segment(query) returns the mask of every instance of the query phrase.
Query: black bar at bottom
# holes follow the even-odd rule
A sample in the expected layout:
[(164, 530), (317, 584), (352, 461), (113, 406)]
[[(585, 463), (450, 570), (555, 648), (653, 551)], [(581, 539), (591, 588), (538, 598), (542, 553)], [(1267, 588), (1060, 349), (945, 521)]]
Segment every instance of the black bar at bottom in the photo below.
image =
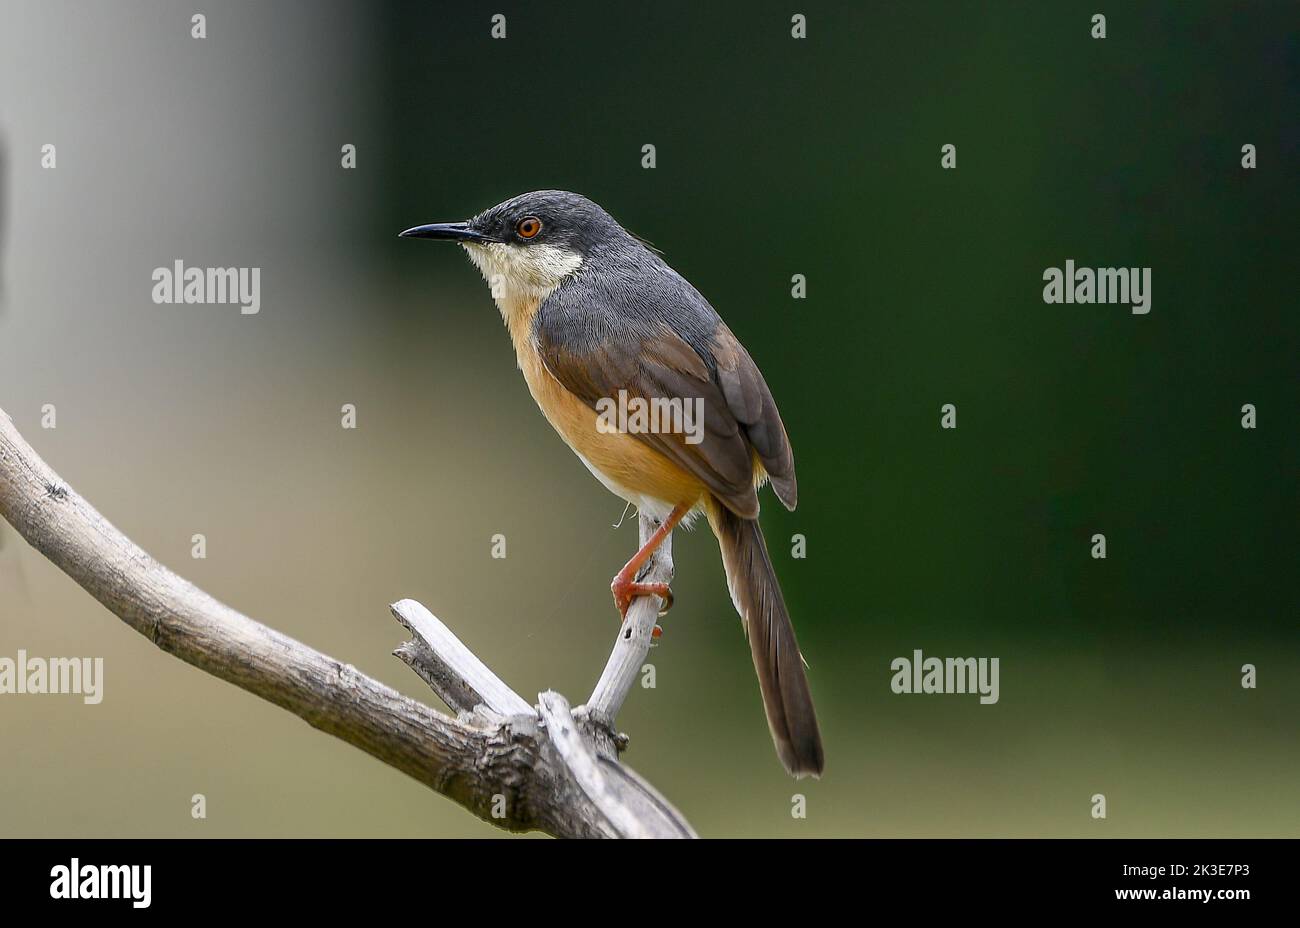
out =
[(430, 922), (450, 915), (439, 908), (450, 901), (483, 905), (483, 917), (502, 918), (510, 896), (536, 901), (565, 885), (615, 906), (647, 904), (660, 911), (674, 899), (717, 901), (735, 912), (783, 905), (850, 906), (865, 916), (967, 904), (982, 912), (1105, 909), (1185, 914), (1195, 909), (1226, 918), (1260, 906), (1293, 908), (1289, 878), (1298, 854), (1295, 840), (968, 840), (715, 841), (621, 844), (515, 839), (491, 841), (337, 840), (4, 840), (0, 846), (7, 859), (0, 873), (1, 898), (7, 914), (37, 910), (89, 916), (114, 909), (116, 914), (144, 916), (148, 913), (334, 915), (372, 905), (387, 918), (404, 908)]

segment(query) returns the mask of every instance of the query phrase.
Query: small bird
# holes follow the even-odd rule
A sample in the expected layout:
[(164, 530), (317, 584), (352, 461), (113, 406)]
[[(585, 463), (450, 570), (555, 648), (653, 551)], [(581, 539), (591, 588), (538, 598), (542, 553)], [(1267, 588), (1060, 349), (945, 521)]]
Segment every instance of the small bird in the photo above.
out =
[[(746, 631), (772, 737), (782, 764), (796, 777), (823, 773), (823, 747), (801, 653), (759, 524), (758, 490), (769, 481), (779, 501), (793, 511), (797, 495), (792, 449), (771, 393), (750, 355), (704, 297), (643, 242), (590, 199), (567, 191), (544, 190), (520, 194), (463, 221), (428, 224), (404, 230), (400, 236), (460, 243), (487, 280), (515, 348), (518, 363), (533, 398), (551, 425), (603, 485), (661, 525), (610, 583), (615, 603), (623, 617), (637, 596), (655, 595), (672, 605), (667, 584), (637, 582), (637, 572), (678, 522), (687, 525), (703, 512), (719, 542), (731, 596)], [(605, 417), (617, 397), (625, 409), (635, 400), (699, 409), (703, 427), (688, 434), (675, 416), (660, 417), (659, 428), (612, 428)]]

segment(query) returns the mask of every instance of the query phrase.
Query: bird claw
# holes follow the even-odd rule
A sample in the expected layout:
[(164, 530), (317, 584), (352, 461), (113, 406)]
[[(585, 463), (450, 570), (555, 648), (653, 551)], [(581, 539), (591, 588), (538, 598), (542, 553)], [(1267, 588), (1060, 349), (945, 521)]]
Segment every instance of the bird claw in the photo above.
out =
[(674, 597), (668, 583), (619, 582), (617, 577), (611, 585), (611, 591), (616, 605), (623, 621), (626, 621), (627, 612), (635, 598), (642, 596), (654, 595), (660, 597), (664, 602), (663, 608), (657, 613), (662, 616), (671, 608), (674, 602)]

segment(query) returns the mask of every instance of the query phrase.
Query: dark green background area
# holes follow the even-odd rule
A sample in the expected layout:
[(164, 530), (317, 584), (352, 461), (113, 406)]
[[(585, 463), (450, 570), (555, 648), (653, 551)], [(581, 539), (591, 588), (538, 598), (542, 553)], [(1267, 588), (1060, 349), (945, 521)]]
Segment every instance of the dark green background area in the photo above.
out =
[[(587, 193), (664, 250), (668, 260), (709, 297), (767, 372), (795, 444), (803, 490), (797, 515), (767, 507), (771, 534), (807, 533), (815, 556), (788, 569), (790, 594), (815, 616), (806, 635), (884, 642), (953, 634), (1111, 647), (1214, 645), (1294, 633), (1295, 475), (1297, 17), (1283, 5), (1180, 4), (1110, 9), (1106, 40), (1092, 40), (1087, 4), (808, 6), (809, 40), (790, 39), (788, 5), (762, 4), (741, 14), (722, 5), (668, 4), (623, 11), (602, 4), (507, 8), (509, 39), (491, 40), (478, 12), (417, 4), (392, 9), (387, 114), (401, 166), (388, 177), (387, 225), (463, 217), (521, 190), (555, 186)], [(1154, 311), (1137, 317), (1121, 306), (1043, 304), (1041, 273), (1070, 257), (1079, 265), (1152, 267)], [(393, 253), (403, 276), (458, 274), (458, 256)], [(1101, 565), (1087, 557), (1089, 536), (1105, 531), (1112, 555)], [(957, 432), (937, 428), (941, 404), (959, 407)], [(658, 168), (642, 170), (638, 152), (646, 141), (658, 146)], [(790, 299), (789, 276), (807, 274), (809, 299)], [(939, 169), (939, 146), (957, 145), (958, 170)], [(1240, 406), (1259, 408), (1262, 428), (1242, 431)], [(483, 326), (482, 314), (451, 313), (445, 326)], [(1258, 146), (1260, 169), (1240, 168), (1242, 143)]]
[[(1300, 648), (1297, 632), (1297, 168), (1300, 145), (1300, 16), (1294, 3), (528, 4), (412, 3), (277, 7), (273, 30), (243, 30), (248, 7), (216, 5), (209, 44), (158, 80), (231, 82), (273, 130), (255, 137), (237, 120), (210, 130), (262, 184), (256, 197), (217, 170), (191, 181), (235, 196), (243, 245), (191, 244), (177, 219), (158, 218), (157, 234), (181, 243), (149, 249), (100, 309), (118, 338), (173, 360), (139, 373), (124, 412), (120, 392), (81, 390), (134, 436), (125, 461), (97, 472), (67, 429), (39, 434), (39, 407), (67, 378), (22, 361), (37, 349), (15, 300), (0, 320), (0, 401), (53, 464), (114, 521), (217, 596), (420, 697), (419, 685), (385, 662), (384, 603), (408, 595), (422, 600), (523, 694), (554, 686), (579, 702), (595, 678), (615, 627), (606, 584), (634, 547), (633, 529), (610, 530), (620, 511), (534, 410), (485, 285), (458, 250), (394, 238), (414, 223), (462, 218), (524, 190), (556, 186), (585, 193), (650, 242), (709, 299), (765, 372), (795, 448), (801, 505), (789, 514), (766, 492), (762, 519), (806, 657), (827, 740), (827, 777), (793, 786), (773, 758), (748, 657), (707, 530), (676, 538), (677, 604), (653, 655), (658, 687), (634, 692), (619, 721), (633, 739), (627, 758), (709, 835), (1298, 835)], [(492, 834), (492, 830), (346, 748), (322, 748), (290, 719), (181, 668), (169, 686), (225, 734), (226, 752), (198, 737), (148, 785), (186, 796), (203, 777), (228, 799), (210, 834)], [(251, 326), (221, 311), (165, 314), (139, 297), (153, 258), (264, 264), (264, 312)], [(891, 694), (889, 662), (919, 647), (928, 655), (1000, 657), (1001, 701)], [(1045, 305), (1042, 272), (1065, 264), (1152, 267), (1151, 313), (1134, 316), (1125, 305)], [(138, 816), (127, 824), (82, 808), (95, 830), (190, 834), (189, 826), (123, 785)], [(0, 796), (16, 834), (39, 830), (36, 773)], [(195, 567), (185, 540), (204, 526), (244, 555)], [(0, 655), (32, 640), (42, 591), (62, 588), (44, 576)], [(283, 84), (230, 77), (242, 55), (265, 62), (283, 53)], [(134, 645), (124, 655), (146, 700), (157, 657)], [(131, 467), (165, 451), (149, 496), (132, 490)], [(336, 409), (357, 401), (363, 428), (339, 440)], [(359, 145), (356, 178), (337, 167), (340, 139)], [(67, 621), (68, 654), (96, 608), (76, 600), (82, 618)], [(491, 562), (488, 538), (499, 531), (511, 540), (507, 562)], [(365, 64), (308, 53), (337, 41)], [(808, 820), (789, 817), (793, 792), (809, 796)], [(808, 15), (808, 39), (789, 38), (794, 10)], [(489, 38), (491, 13), (506, 13), (508, 39)], [(1107, 795), (1108, 821), (1090, 819), (1092, 794)], [(1242, 664), (1258, 666), (1259, 689), (1240, 688)], [(957, 170), (940, 169), (940, 146), (957, 145)], [(102, 796), (112, 772), (72, 787)], [(807, 559), (789, 558), (791, 534), (807, 536)], [(938, 427), (944, 403), (958, 407), (956, 431)], [(807, 275), (808, 299), (790, 298), (793, 273)], [(1107, 14), (1107, 39), (1089, 37), (1094, 12)], [(1244, 403), (1258, 407), (1258, 429), (1239, 427)], [(1107, 560), (1089, 557), (1095, 532), (1107, 535)], [(1241, 169), (1244, 143), (1258, 147), (1258, 169)], [(644, 143), (657, 146), (657, 168), (641, 169)], [(313, 763), (320, 781), (304, 788), (295, 778)], [(328, 209), (301, 205), (327, 191)]]

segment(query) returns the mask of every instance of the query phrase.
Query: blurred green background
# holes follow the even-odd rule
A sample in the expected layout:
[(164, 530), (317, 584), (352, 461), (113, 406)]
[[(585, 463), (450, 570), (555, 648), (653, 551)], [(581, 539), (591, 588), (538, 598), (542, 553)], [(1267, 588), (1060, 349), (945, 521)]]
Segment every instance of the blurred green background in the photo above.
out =
[[(560, 186), (587, 194), (648, 240), (708, 297), (765, 371), (795, 447), (801, 494), (794, 514), (766, 494), (763, 522), (808, 662), (827, 747), (826, 778), (794, 784), (774, 759), (748, 654), (709, 532), (677, 533), (677, 603), (653, 660), (658, 687), (634, 692), (618, 721), (633, 739), (626, 758), (709, 836), (1300, 835), (1300, 639), (1297, 635), (1296, 245), (1300, 18), (1294, 3), (1111, 4), (1104, 41), (1089, 37), (1095, 3), (803, 4), (809, 38), (790, 39), (791, 4), (206, 3), (208, 38), (190, 38), (190, 6), (150, 1), (107, 5), (5, 0), (0, 28), (0, 133), (5, 179), (0, 285), (0, 404), (46, 460), (136, 542), (225, 602), (418, 698), (433, 697), (389, 652), (402, 637), (385, 604), (407, 596), (421, 600), (521, 694), (552, 687), (580, 702), (596, 679), (617, 627), (607, 582), (635, 547), (635, 520), (589, 475), (534, 409), (483, 281), (458, 251), (394, 237), (413, 223), (462, 218), (522, 190)], [(105, 700), (0, 695), (0, 836), (491, 836), (499, 832), (373, 759), (152, 648), (0, 525), (0, 655), (104, 656)], [(190, 265), (262, 267), (262, 311), (152, 304), (150, 272), (179, 258)], [(917, 648), (932, 656), (999, 656), (1002, 700), (892, 694), (889, 661)], [(1042, 271), (1071, 257), (1080, 265), (1152, 267), (1153, 309), (1042, 303)], [(341, 404), (358, 405), (359, 429), (339, 428)], [(1240, 688), (1241, 664), (1258, 666), (1259, 689)], [(942, 404), (958, 406), (958, 429), (939, 429)], [(1088, 556), (1093, 532), (1107, 534), (1108, 559)], [(958, 146), (958, 170), (939, 169), (944, 143)], [(808, 275), (808, 299), (790, 299), (793, 273)], [(1258, 407), (1259, 429), (1240, 428), (1242, 403)], [(788, 557), (792, 533), (807, 535), (807, 559)], [(1258, 170), (1240, 168), (1242, 144), (1258, 146)], [(208, 536), (208, 559), (190, 559), (192, 534)], [(190, 819), (192, 794), (207, 796), (208, 820)], [(507, 39), (489, 37), (492, 13), (507, 15)], [(1090, 818), (1092, 794), (1107, 795), (1108, 819)], [(43, 144), (57, 144), (58, 168), (40, 169)], [(40, 429), (44, 403), (57, 405), (58, 429)], [(508, 559), (489, 557), (494, 533), (507, 535)], [(357, 170), (339, 167), (344, 143), (357, 145)], [(807, 819), (791, 818), (793, 793), (808, 796)], [(658, 167), (640, 168), (644, 143), (657, 145)]]

